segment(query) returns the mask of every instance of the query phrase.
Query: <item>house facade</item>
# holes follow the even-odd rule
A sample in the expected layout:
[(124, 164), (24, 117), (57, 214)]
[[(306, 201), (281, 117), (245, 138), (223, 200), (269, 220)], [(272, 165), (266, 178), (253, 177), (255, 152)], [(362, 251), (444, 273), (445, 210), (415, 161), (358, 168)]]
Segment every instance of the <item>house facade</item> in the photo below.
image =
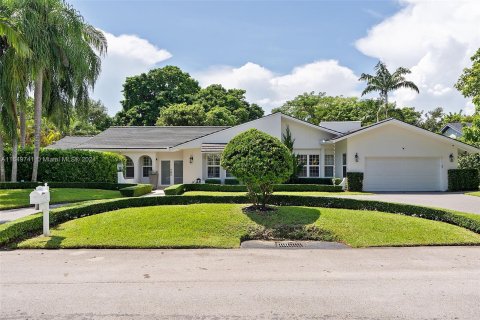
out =
[(231, 127), (113, 127), (75, 146), (76, 149), (116, 152), (125, 156), (127, 160), (125, 175), (125, 182), (148, 183), (152, 172), (158, 172), (158, 185), (165, 186), (181, 183), (203, 182), (207, 179), (219, 179), (223, 181), (233, 177), (220, 166), (220, 157), (225, 146), (234, 136), (251, 128), (255, 128), (280, 139), (285, 131), (289, 128), (295, 141), (294, 150), (303, 166), (298, 176), (304, 178), (344, 178), (347, 172), (364, 172), (364, 191), (445, 191), (448, 187), (447, 170), (456, 168), (459, 154), (480, 152), (477, 148), (445, 136), (439, 135), (394, 119), (389, 119), (367, 127), (361, 127), (359, 122), (323, 122), (319, 125), (314, 125), (280, 113), (275, 113), (253, 121)]

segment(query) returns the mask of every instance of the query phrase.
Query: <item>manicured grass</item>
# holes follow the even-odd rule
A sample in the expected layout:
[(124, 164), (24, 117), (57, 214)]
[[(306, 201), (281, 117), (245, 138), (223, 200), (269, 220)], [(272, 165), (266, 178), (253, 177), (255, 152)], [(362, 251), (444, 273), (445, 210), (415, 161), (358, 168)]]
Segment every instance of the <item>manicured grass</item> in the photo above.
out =
[(475, 191), (477, 192), (472, 192), (464, 193), (467, 195), (480, 197), (480, 191)]
[(188, 248), (196, 247), (234, 248), (239, 247), (242, 237), (251, 233), (253, 229), (265, 228), (278, 229), (285, 226), (301, 226), (310, 227), (315, 226), (336, 239), (353, 247), (382, 246), (448, 245), (480, 244), (480, 235), (459, 227), (441, 222), (382, 212), (302, 207), (280, 207), (274, 212), (262, 213), (242, 212), (244, 205), (232, 204), (197, 204), (193, 205), (179, 205), (133, 208), (118, 210), (69, 221), (54, 228), (51, 237), (37, 237), (21, 242), (17, 247), (24, 248)]
[[(355, 195), (370, 195), (373, 193), (361, 192), (321, 192), (317, 191), (307, 192), (303, 192), (280, 191), (272, 193), (275, 195), (279, 195), (312, 196), (332, 196)], [(187, 191), (182, 195), (192, 196), (199, 195), (222, 196), (238, 196), (245, 195), (245, 192), (229, 192), (207, 191)]]
[[(109, 199), (122, 197), (119, 191), (94, 189), (68, 188), (50, 188), (51, 196), (51, 203), (66, 203), (90, 200)], [(3, 210), (30, 206), (29, 201), (29, 195), (33, 189), (2, 189), (0, 192), (0, 210)]]

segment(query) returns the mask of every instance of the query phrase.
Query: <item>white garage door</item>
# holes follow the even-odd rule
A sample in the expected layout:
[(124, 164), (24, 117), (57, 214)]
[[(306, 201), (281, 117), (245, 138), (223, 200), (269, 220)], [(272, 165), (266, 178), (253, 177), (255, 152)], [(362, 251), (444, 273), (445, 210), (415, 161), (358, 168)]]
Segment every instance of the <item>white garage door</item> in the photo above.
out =
[(406, 157), (404, 158), (366, 158), (366, 168), (364, 178), (364, 191), (440, 191), (440, 183), (441, 163), (440, 158), (422, 158)]

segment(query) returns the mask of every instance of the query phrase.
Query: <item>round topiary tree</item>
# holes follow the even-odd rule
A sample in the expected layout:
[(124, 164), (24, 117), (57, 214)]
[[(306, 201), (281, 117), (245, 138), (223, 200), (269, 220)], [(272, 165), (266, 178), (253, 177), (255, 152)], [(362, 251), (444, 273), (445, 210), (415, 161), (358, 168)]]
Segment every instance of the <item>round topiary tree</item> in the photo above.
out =
[(266, 210), (269, 196), (272, 194), (274, 184), (282, 183), (289, 179), (292, 171), (292, 163), (291, 154), (287, 147), (278, 139), (256, 129), (249, 129), (233, 138), (226, 146), (221, 158), (221, 166), (231, 173), (243, 183), (246, 185), (250, 199), (253, 203), (254, 209)]

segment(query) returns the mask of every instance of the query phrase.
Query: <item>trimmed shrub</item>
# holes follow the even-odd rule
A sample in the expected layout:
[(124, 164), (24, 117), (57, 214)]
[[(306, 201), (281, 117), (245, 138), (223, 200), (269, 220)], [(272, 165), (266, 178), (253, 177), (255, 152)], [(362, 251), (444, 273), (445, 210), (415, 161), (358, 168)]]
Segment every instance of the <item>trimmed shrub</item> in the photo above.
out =
[(480, 174), (480, 154), (469, 154), (467, 155), (460, 155), (458, 159), (458, 168), (461, 169), (477, 169)]
[(210, 178), (212, 179), (207, 179), (205, 180), (205, 184), (213, 184), (220, 185), (221, 183), (221, 179), (214, 179)]
[(134, 186), (123, 188), (119, 190), (122, 195), (126, 197), (136, 197), (144, 195), (152, 192), (152, 185), (148, 184), (139, 184)]
[(240, 183), (241, 182), (237, 179), (233, 178), (227, 178), (224, 180), (224, 184), (227, 185), (239, 185)]
[[(94, 189), (115, 190), (119, 190), (128, 187), (134, 186), (137, 184), (123, 184), (113, 183), (91, 182), (48, 182), (48, 186), (54, 188), (73, 188)], [(0, 189), (33, 189), (40, 185), (44, 185), (44, 182), (19, 182), (15, 183), (9, 182), (0, 183)]]
[(449, 169), (448, 172), (448, 191), (473, 191), (479, 189), (479, 174), (477, 169)]
[(185, 191), (185, 185), (183, 184), (176, 184), (178, 185), (173, 185), (166, 188), (164, 190), (165, 195), (169, 196), (172, 195), (180, 195), (184, 193)]
[[(358, 210), (380, 211), (395, 214), (400, 214), (437, 221), (459, 226), (480, 234), (480, 222), (458, 214), (444, 210), (412, 205), (392, 203), (368, 200), (360, 200), (344, 198), (291, 196), (271, 195), (271, 204), (282, 206), (299, 206), (333, 208), (338, 208)], [(50, 216), (51, 227), (67, 221), (96, 214), (125, 208), (164, 205), (184, 205), (202, 203), (231, 203), (244, 204), (249, 202), (247, 196), (171, 196), (169, 197), (157, 197), (125, 198), (84, 202), (80, 204), (53, 209)], [(37, 214), (0, 225), (0, 246), (5, 246), (41, 233), (42, 229), (42, 214)]]
[(347, 172), (347, 190), (350, 191), (358, 192), (363, 191), (363, 184), (364, 174), (361, 172)]
[[(49, 182), (62, 182), (66, 181), (79, 182), (102, 182), (117, 183), (117, 163), (125, 161), (124, 157), (114, 153), (79, 150), (70, 150), (42, 149), (40, 152), (40, 159), (38, 171), (38, 180)], [(31, 180), (31, 176), (33, 164), (33, 149), (19, 149), (17, 159), (18, 167), (18, 180), (22, 180), (27, 181)], [(11, 150), (5, 150), (5, 157), (6, 177), (10, 176), (12, 159), (11, 158)]]
[[(188, 191), (201, 191), (224, 192), (247, 192), (247, 189), (245, 185), (223, 185), (201, 184), (184, 184), (180, 185), (176, 185), (168, 187), (164, 191), (166, 195), (180, 195)], [(342, 187), (338, 186), (326, 185), (293, 185), (277, 184), (273, 186), (273, 191), (294, 192), (310, 192), (314, 191), (323, 192), (343, 192)]]
[(328, 185), (332, 185), (332, 178), (299, 178), (298, 177), (284, 184), (317, 184)]

